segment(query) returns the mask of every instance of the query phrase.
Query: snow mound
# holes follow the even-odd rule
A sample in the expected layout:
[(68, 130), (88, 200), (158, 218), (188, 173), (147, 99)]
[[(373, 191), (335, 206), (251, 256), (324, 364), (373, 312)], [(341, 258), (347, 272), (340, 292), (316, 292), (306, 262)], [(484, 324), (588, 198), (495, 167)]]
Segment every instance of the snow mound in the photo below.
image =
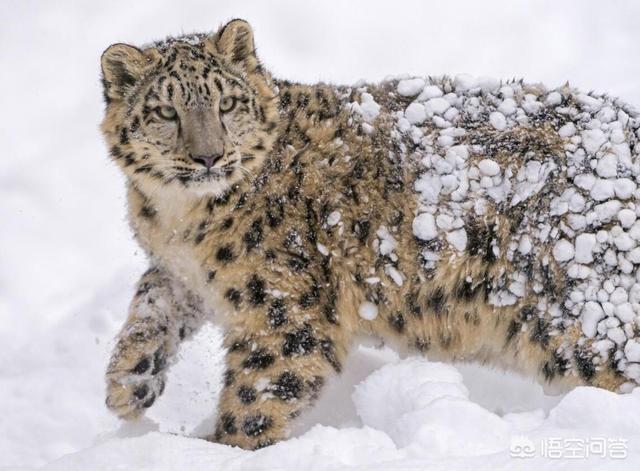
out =
[(509, 425), (497, 416), (468, 400), (468, 390), (464, 385), (462, 376), (454, 367), (440, 363), (428, 363), (421, 359), (409, 359), (396, 364), (388, 365), (377, 371), (356, 387), (353, 397), (357, 411), (364, 424), (386, 431), (399, 447), (408, 447), (414, 455), (455, 456), (472, 456), (498, 452), (508, 447)]
[[(99, 439), (97, 444), (82, 451), (68, 455), (42, 468), (47, 471), (122, 470), (275, 470), (377, 470), (411, 469), (416, 465), (437, 469), (475, 469), (486, 466), (498, 469), (553, 469), (559, 462), (544, 455), (549, 440), (563, 440), (568, 443), (615, 439), (624, 454), (617, 457), (594, 455), (566, 464), (569, 469), (637, 469), (640, 453), (640, 419), (637, 414), (628, 414), (640, 408), (640, 389), (628, 395), (620, 395), (590, 387), (580, 387), (567, 394), (546, 416), (543, 410), (512, 412), (501, 416), (474, 402), (458, 368), (420, 358), (393, 360), (383, 352), (377, 356), (374, 349), (360, 348), (358, 361), (378, 362), (384, 357), (392, 361), (372, 373), (354, 388), (352, 399), (363, 425), (345, 427), (316, 425), (301, 435), (254, 452), (212, 443), (203, 440), (149, 430), (148, 425), (121, 428), (115, 437)], [(517, 454), (533, 448), (534, 454), (524, 458)], [(507, 380), (504, 394), (516, 393)], [(319, 406), (326, 409), (330, 405), (321, 398)]]

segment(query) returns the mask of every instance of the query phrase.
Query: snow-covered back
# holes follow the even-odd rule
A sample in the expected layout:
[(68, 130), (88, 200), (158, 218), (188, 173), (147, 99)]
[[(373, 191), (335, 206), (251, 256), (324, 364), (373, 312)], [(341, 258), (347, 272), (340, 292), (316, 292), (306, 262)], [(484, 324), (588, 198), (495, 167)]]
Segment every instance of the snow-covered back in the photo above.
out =
[[(469, 239), (474, 239), (472, 250), (476, 250), (481, 236), (491, 259), (500, 259), (509, 266), (490, 280), (487, 301), (497, 308), (535, 301), (530, 310), (551, 327), (549, 335), (561, 337), (575, 325), (584, 337), (558, 343), (556, 354), (571, 362), (578, 344), (595, 366), (610, 363), (628, 379), (619, 389), (628, 392), (640, 381), (640, 363), (633, 358), (640, 325), (640, 153), (640, 116), (630, 104), (603, 94), (585, 93), (566, 85), (553, 89), (520, 81), (500, 81), (463, 74), (455, 77), (402, 78), (360, 88), (362, 104), (380, 111), (369, 92), (378, 91), (378, 100), (396, 96), (400, 110), (384, 110), (396, 123), (391, 135), (397, 141), (399, 153), (391, 156), (417, 168), (414, 186), (418, 206), (412, 224), (414, 237), (426, 243), (421, 257), (426, 270), (436, 270), (443, 255), (452, 263), (465, 254)], [(395, 268), (385, 273), (400, 286), (403, 274)], [(478, 227), (486, 228), (493, 236), (479, 235)], [(367, 120), (355, 102), (353, 110)], [(471, 283), (489, 282), (469, 279)], [(509, 236), (495, 236), (501, 231)]]

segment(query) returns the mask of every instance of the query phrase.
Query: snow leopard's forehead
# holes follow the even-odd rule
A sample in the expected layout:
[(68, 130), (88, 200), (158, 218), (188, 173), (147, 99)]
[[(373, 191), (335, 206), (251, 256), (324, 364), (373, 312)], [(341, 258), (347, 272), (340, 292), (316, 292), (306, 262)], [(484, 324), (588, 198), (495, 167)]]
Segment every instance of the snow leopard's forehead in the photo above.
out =
[(181, 43), (185, 45), (198, 46), (202, 46), (204, 42), (210, 35), (203, 33), (192, 33), (176, 36), (171, 36), (142, 45), (142, 49), (154, 48), (164, 55), (174, 44)]

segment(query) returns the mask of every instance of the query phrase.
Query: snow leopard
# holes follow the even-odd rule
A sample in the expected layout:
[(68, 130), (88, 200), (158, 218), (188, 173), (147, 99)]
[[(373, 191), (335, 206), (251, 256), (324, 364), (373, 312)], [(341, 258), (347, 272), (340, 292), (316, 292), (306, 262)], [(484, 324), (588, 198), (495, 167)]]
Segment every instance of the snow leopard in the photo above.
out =
[(473, 361), (518, 371), (547, 384), (568, 387), (588, 385), (626, 393), (640, 381), (640, 189), (640, 124), (635, 110), (617, 98), (564, 85), (554, 88), (522, 81), (458, 76), (399, 77), (351, 86), (295, 83), (273, 77), (258, 59), (251, 26), (243, 20), (233, 20), (214, 33), (172, 37), (140, 47), (115, 43), (102, 54), (101, 63), (106, 111), (101, 127), (111, 158), (126, 176), (128, 218), (135, 237), (149, 259), (149, 269), (141, 277), (107, 368), (107, 407), (123, 419), (138, 419), (162, 393), (168, 372), (180, 345), (208, 321), (224, 329), (225, 367), (215, 430), (208, 440), (254, 450), (288, 438), (293, 421), (314, 403), (328, 379), (341, 373), (350, 348), (363, 336), (374, 336), (408, 354), (422, 354), (439, 361)]

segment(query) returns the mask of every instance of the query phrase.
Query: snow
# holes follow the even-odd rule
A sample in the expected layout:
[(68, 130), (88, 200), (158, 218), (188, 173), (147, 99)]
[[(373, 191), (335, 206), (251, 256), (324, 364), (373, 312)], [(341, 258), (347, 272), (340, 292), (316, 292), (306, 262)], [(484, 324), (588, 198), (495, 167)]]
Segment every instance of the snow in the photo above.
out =
[(388, 263), (385, 267), (385, 272), (393, 281), (396, 285), (401, 286), (402, 286), (404, 282), (404, 278), (401, 272), (394, 267), (393, 265), (389, 264)]
[(595, 336), (597, 329), (597, 324), (605, 315), (601, 305), (598, 302), (590, 301), (585, 303), (584, 310), (582, 314), (582, 329), (585, 335), (590, 338)]
[(610, 180), (602, 179), (596, 179), (594, 185), (591, 190), (590, 195), (594, 200), (599, 201), (604, 201), (608, 199), (613, 197), (615, 193), (615, 189), (614, 182)]
[(329, 255), (329, 251), (326, 246), (320, 243), (317, 243), (317, 248), (320, 253), (325, 256)]
[(615, 154), (606, 154), (599, 159), (597, 165), (596, 170), (599, 176), (604, 178), (613, 177), (617, 176), (617, 168), (618, 160)]
[(582, 143), (586, 151), (590, 153), (596, 153), (600, 148), (606, 141), (606, 137), (601, 129), (591, 129), (583, 131), (581, 135), (582, 139)]
[(397, 88), (398, 93), (403, 96), (408, 97), (416, 96), (422, 91), (425, 86), (425, 81), (420, 78), (416, 78), (412, 79), (403, 80), (399, 81)]
[[(423, 90), (418, 97), (418, 101), (422, 101), (427, 100), (431, 98), (441, 97), (443, 94), (442, 90), (438, 87), (434, 85), (425, 86)], [(413, 79), (416, 80), (420, 80), (425, 81), (422, 79)]]
[(575, 261), (579, 263), (589, 263), (593, 261), (593, 250), (596, 246), (597, 243), (595, 234), (588, 233), (584, 233), (576, 236), (575, 247)]
[(340, 211), (335, 211), (331, 212), (327, 217), (327, 225), (330, 226), (335, 226), (339, 222), (341, 218), (341, 214)]
[(351, 104), (353, 110), (362, 116), (364, 120), (368, 123), (372, 123), (378, 115), (380, 110), (380, 105), (376, 103), (372, 95), (368, 93), (364, 92), (361, 96), (361, 102), (357, 103), (355, 102)]
[[(576, 128), (574, 124), (572, 123), (568, 123), (559, 128), (558, 133), (561, 137), (570, 137), (574, 135), (575, 134)], [(551, 94), (556, 94), (559, 96), (558, 92), (554, 92)], [(549, 101), (546, 102), (549, 103)]]
[(626, 342), (624, 350), (625, 350), (625, 354), (628, 360), (634, 362), (640, 362), (640, 343), (635, 340), (631, 339)]
[(368, 301), (361, 303), (358, 309), (358, 313), (361, 318), (365, 320), (372, 321), (377, 317), (378, 313), (378, 309), (376, 305), (371, 302)]
[(436, 237), (438, 233), (437, 230), (435, 220), (433, 215), (429, 213), (422, 213), (415, 217), (412, 223), (413, 233), (418, 239), (425, 240), (430, 240)]
[[(439, 75), (464, 70), (501, 77), (519, 76), (556, 86), (569, 79), (581, 88), (603, 90), (638, 106), (640, 62), (631, 60), (640, 37), (636, 22), (640, 9), (633, 1), (605, 9), (596, 0), (556, 2), (546, 9), (518, 3), (505, 8), (501, 1), (441, 3), (409, 2), (401, 8), (377, 1), (305, 3), (280, 1), (275, 8), (270, 2), (128, 2), (116, 0), (83, 5), (76, 2), (13, 2), (3, 8), (1, 61), (14, 72), (0, 75), (4, 93), (0, 182), (2, 226), (0, 241), (0, 467), (8, 469), (85, 470), (229, 470), (448, 469), (638, 469), (640, 465), (640, 418), (631, 412), (640, 409), (640, 391), (621, 396), (593, 388), (578, 388), (562, 397), (545, 396), (540, 387), (513, 374), (466, 365), (447, 366), (421, 359), (400, 361), (388, 348), (358, 348), (352, 355), (340, 380), (331, 384), (289, 440), (254, 453), (195, 439), (212, 431), (223, 367), (220, 330), (208, 327), (182, 349), (163, 395), (141, 423), (121, 424), (105, 410), (103, 373), (113, 338), (125, 318), (134, 283), (147, 266), (125, 225), (124, 184), (116, 167), (109, 163), (97, 128), (103, 112), (99, 79), (99, 55), (108, 44), (120, 41), (138, 44), (171, 33), (213, 30), (230, 18), (245, 17), (254, 25), (259, 56), (276, 77), (311, 83), (321, 78), (334, 83), (353, 83), (363, 76), (374, 81), (395, 70)], [(627, 439), (628, 458), (555, 459), (543, 456), (542, 444), (554, 437), (575, 441)], [(621, 172), (613, 182), (616, 199), (633, 201), (637, 183)], [(466, 76), (456, 77), (457, 88), (497, 89), (497, 81)], [(624, 323), (636, 318), (632, 306), (640, 301), (630, 289), (629, 301), (615, 306), (615, 315)], [(510, 447), (522, 443), (536, 446), (532, 458), (510, 457)], [(446, 95), (437, 86), (426, 85), (417, 98), (422, 102)], [(366, 119), (375, 119), (376, 105), (365, 97), (358, 105)], [(561, 133), (568, 139), (582, 137), (581, 132), (567, 125)], [(640, 264), (640, 253), (636, 247), (625, 254), (630, 262)], [(610, 143), (624, 142), (622, 130), (611, 129)], [(520, 251), (529, 253), (537, 242), (522, 238)], [(498, 34), (487, 34), (488, 23), (506, 25)], [(551, 91), (543, 101), (561, 103), (562, 95)], [(635, 232), (619, 222), (634, 240), (640, 240), (640, 224)], [(627, 341), (623, 328), (609, 332), (623, 342)], [(631, 363), (627, 371), (640, 378), (639, 363)], [(441, 117), (450, 121), (455, 114), (453, 105)], [(426, 31), (424, 18), (437, 18)], [(428, 181), (435, 194), (440, 180)], [(349, 399), (356, 383), (359, 395)]]
[(627, 178), (620, 178), (615, 181), (614, 185), (614, 189), (615, 195), (619, 198), (623, 200), (629, 199), (634, 193), (636, 189), (636, 184), (631, 180)]
[[(637, 414), (627, 413), (640, 405), (640, 393), (636, 392), (623, 396), (594, 388), (578, 387), (561, 399), (552, 399), (531, 391), (531, 385), (499, 374), (482, 380), (467, 367), (459, 367), (418, 359), (395, 360), (388, 351), (360, 348), (349, 369), (376, 370), (367, 376), (358, 378), (352, 370), (346, 372), (356, 384), (351, 395), (346, 391), (345, 402), (352, 405), (346, 414), (353, 423), (344, 426), (316, 425), (301, 435), (256, 452), (249, 452), (187, 437), (159, 432), (150, 424), (109, 437), (82, 451), (68, 455), (44, 467), (44, 471), (105, 471), (113, 469), (193, 470), (296, 469), (305, 468), (325, 470), (352, 469), (383, 470), (430, 469), (518, 469), (555, 469), (562, 462), (564, 469), (634, 469), (635, 457), (640, 448), (635, 442), (640, 424)], [(561, 460), (545, 457), (544, 451), (555, 439), (575, 446), (590, 440), (598, 441), (602, 438), (618, 454)], [(504, 413), (493, 410), (493, 402), (506, 385), (512, 392)], [(514, 457), (524, 442), (535, 452), (528, 458)], [(523, 401), (537, 404), (539, 408), (529, 411), (520, 409)], [(484, 388), (477, 389), (480, 381), (484, 381)]]
[(443, 114), (450, 106), (449, 102), (443, 98), (433, 98), (426, 101), (425, 106), (426, 111), (435, 114)]
[(483, 175), (490, 176), (495, 176), (500, 174), (500, 167), (496, 161), (489, 159), (482, 159), (478, 164), (480, 171)]
[(501, 112), (497, 111), (491, 113), (489, 119), (491, 124), (495, 129), (500, 131), (505, 129), (506, 127), (506, 120), (505, 116)]
[(397, 242), (385, 226), (381, 226), (376, 232), (376, 234), (380, 240), (378, 250), (381, 255), (387, 256), (392, 255), (397, 246)]
[(467, 235), (465, 229), (461, 229), (449, 232), (446, 237), (447, 241), (459, 252), (461, 252), (465, 250), (467, 243)]
[(405, 111), (405, 116), (409, 123), (414, 124), (419, 124), (423, 123), (426, 119), (427, 115), (424, 105), (417, 102), (413, 102), (407, 107)]
[(553, 106), (560, 104), (562, 100), (562, 96), (559, 92), (553, 91), (547, 95), (546, 100), (545, 99), (546, 104)]
[(553, 251), (553, 255), (555, 259), (559, 262), (564, 262), (568, 261), (572, 259), (574, 255), (574, 247), (572, 243), (565, 239), (560, 239), (554, 246)]

